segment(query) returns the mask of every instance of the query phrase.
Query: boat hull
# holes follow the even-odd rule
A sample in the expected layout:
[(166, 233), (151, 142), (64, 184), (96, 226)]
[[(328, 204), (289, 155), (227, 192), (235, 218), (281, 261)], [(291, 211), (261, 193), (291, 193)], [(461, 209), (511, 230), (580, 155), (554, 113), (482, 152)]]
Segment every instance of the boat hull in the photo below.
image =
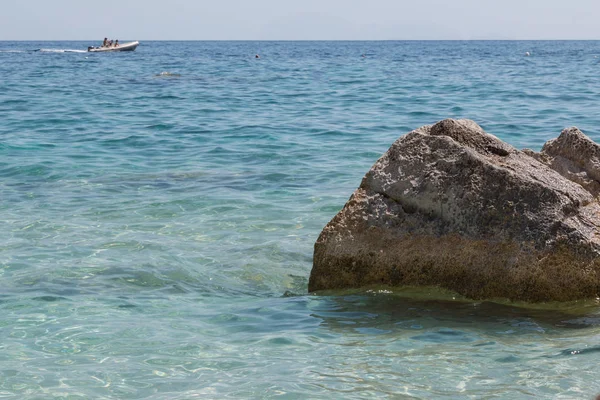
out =
[(89, 47), (88, 52), (114, 52), (133, 51), (139, 46), (139, 42), (137, 41), (133, 41), (135, 42), (130, 42), (122, 44), (121, 44), (117, 47), (104, 47), (90, 48)]

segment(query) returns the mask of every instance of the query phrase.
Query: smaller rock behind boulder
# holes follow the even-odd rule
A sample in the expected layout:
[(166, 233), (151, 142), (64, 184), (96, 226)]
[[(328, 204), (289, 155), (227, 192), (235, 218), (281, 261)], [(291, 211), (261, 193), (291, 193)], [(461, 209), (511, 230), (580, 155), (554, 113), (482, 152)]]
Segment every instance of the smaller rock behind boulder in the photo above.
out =
[(579, 184), (595, 196), (600, 195), (600, 146), (591, 140), (578, 129), (574, 127), (563, 130), (558, 138), (548, 141), (544, 146), (540, 154), (540, 161), (544, 162), (559, 173), (566, 178)]

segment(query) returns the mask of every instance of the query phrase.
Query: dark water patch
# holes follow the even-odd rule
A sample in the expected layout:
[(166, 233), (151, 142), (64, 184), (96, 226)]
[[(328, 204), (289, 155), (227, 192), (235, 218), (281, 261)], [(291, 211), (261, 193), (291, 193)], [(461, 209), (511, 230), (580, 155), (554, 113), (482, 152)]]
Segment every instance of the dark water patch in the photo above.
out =
[(133, 309), (138, 308), (138, 306), (133, 304), (123, 304), (116, 306), (121, 309)]
[(0, 106), (17, 106), (25, 104), (28, 104), (29, 102), (28, 100), (20, 99), (8, 99), (0, 101)]
[[(488, 302), (472, 302), (458, 297), (454, 300), (446, 300), (426, 299), (430, 296), (454, 296), (450, 293), (438, 293), (419, 290), (406, 297), (400, 291), (395, 295), (392, 290), (375, 290), (368, 293), (359, 293), (333, 297), (329, 300), (337, 306), (337, 311), (320, 314), (328, 325), (338, 326), (339, 321), (346, 320), (348, 312), (364, 313), (370, 317), (361, 319), (361, 323), (378, 327), (396, 324), (396, 329), (401, 329), (415, 319), (429, 321), (434, 326), (441, 325), (449, 331), (438, 331), (419, 337), (425, 340), (434, 340), (452, 337), (457, 332), (464, 332), (466, 327), (486, 326), (486, 330), (494, 330), (499, 335), (525, 335), (533, 333), (557, 333), (564, 329), (574, 329), (591, 328), (595, 325), (582, 325), (580, 318), (576, 324), (573, 319), (574, 314), (598, 315), (598, 309), (593, 301), (586, 306), (575, 304), (563, 307), (564, 312), (551, 307), (544, 309), (527, 308)], [(402, 321), (409, 321), (405, 325)]]
[(595, 313), (585, 316), (580, 316), (576, 318), (568, 318), (563, 321), (564, 324), (568, 326), (585, 328), (586, 327), (600, 327), (600, 313), (594, 312)]
[(497, 342), (493, 341), (489, 341), (487, 342), (479, 343), (474, 345), (474, 347), (478, 347), (493, 346), (497, 345)]
[(296, 343), (292, 340), (288, 338), (282, 337), (276, 337), (278, 338), (273, 338), (268, 340), (268, 345), (271, 346), (289, 346), (294, 344)]
[(69, 299), (59, 296), (52, 296), (46, 295), (48, 296), (43, 296), (35, 297), (32, 299), (36, 301), (51, 302), (55, 302), (68, 301)]
[(450, 329), (442, 329), (437, 331), (431, 332), (424, 334), (410, 337), (413, 340), (422, 341), (436, 343), (467, 343), (474, 342), (477, 338), (472, 335), (465, 332), (457, 331)]
[(175, 128), (175, 125), (171, 124), (160, 123), (162, 124), (158, 124), (148, 125), (144, 127), (145, 129), (157, 131), (166, 131)]
[(435, 114), (432, 113), (427, 111), (410, 111), (409, 114), (412, 118), (423, 118), (427, 120), (430, 120)]
[(510, 355), (508, 356), (496, 359), (495, 361), (499, 363), (518, 363), (522, 361), (522, 359), (513, 355)]
[(128, 147), (137, 149), (142, 148), (149, 148), (155, 146), (155, 143), (154, 143), (146, 137), (139, 135), (128, 135), (128, 136), (117, 138), (104, 139), (99, 141), (99, 145), (105, 147), (115, 149), (120, 149), (124, 147)]
[(180, 96), (174, 95), (156, 95), (158, 96), (153, 96), (152, 99), (153, 101), (158, 100), (181, 100), (179, 101), (185, 100), (185, 98)]
[(53, 171), (51, 167), (45, 165), (37, 164), (33, 164), (29, 165), (21, 166), (16, 166), (5, 168), (0, 168), (0, 176), (8, 178), (27, 177), (46, 177), (52, 174)]
[(146, 94), (130, 99), (138, 106), (149, 103), (153, 104), (156, 101), (166, 101), (173, 100), (182, 101), (187, 98), (170, 94), (156, 94), (151, 96)]

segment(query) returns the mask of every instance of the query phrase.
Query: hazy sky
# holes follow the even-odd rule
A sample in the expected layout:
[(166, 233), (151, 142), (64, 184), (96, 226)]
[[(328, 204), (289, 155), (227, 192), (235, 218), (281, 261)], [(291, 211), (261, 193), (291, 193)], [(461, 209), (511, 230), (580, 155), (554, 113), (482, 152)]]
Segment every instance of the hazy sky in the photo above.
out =
[(318, 0), (87, 0), (1, 0), (0, 5), (0, 40), (97, 40), (107, 36), (113, 38), (147, 40), (186, 40), (331, 40), (492, 39), (600, 39), (600, 0)]

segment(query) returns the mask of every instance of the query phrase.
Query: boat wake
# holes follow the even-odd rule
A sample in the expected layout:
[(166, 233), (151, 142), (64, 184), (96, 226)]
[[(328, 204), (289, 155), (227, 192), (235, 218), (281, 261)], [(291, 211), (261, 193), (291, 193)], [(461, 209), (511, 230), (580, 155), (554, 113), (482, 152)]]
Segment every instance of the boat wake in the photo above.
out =
[(83, 50), (65, 49), (39, 49), (34, 51), (37, 51), (47, 53), (87, 53), (87, 50)]

